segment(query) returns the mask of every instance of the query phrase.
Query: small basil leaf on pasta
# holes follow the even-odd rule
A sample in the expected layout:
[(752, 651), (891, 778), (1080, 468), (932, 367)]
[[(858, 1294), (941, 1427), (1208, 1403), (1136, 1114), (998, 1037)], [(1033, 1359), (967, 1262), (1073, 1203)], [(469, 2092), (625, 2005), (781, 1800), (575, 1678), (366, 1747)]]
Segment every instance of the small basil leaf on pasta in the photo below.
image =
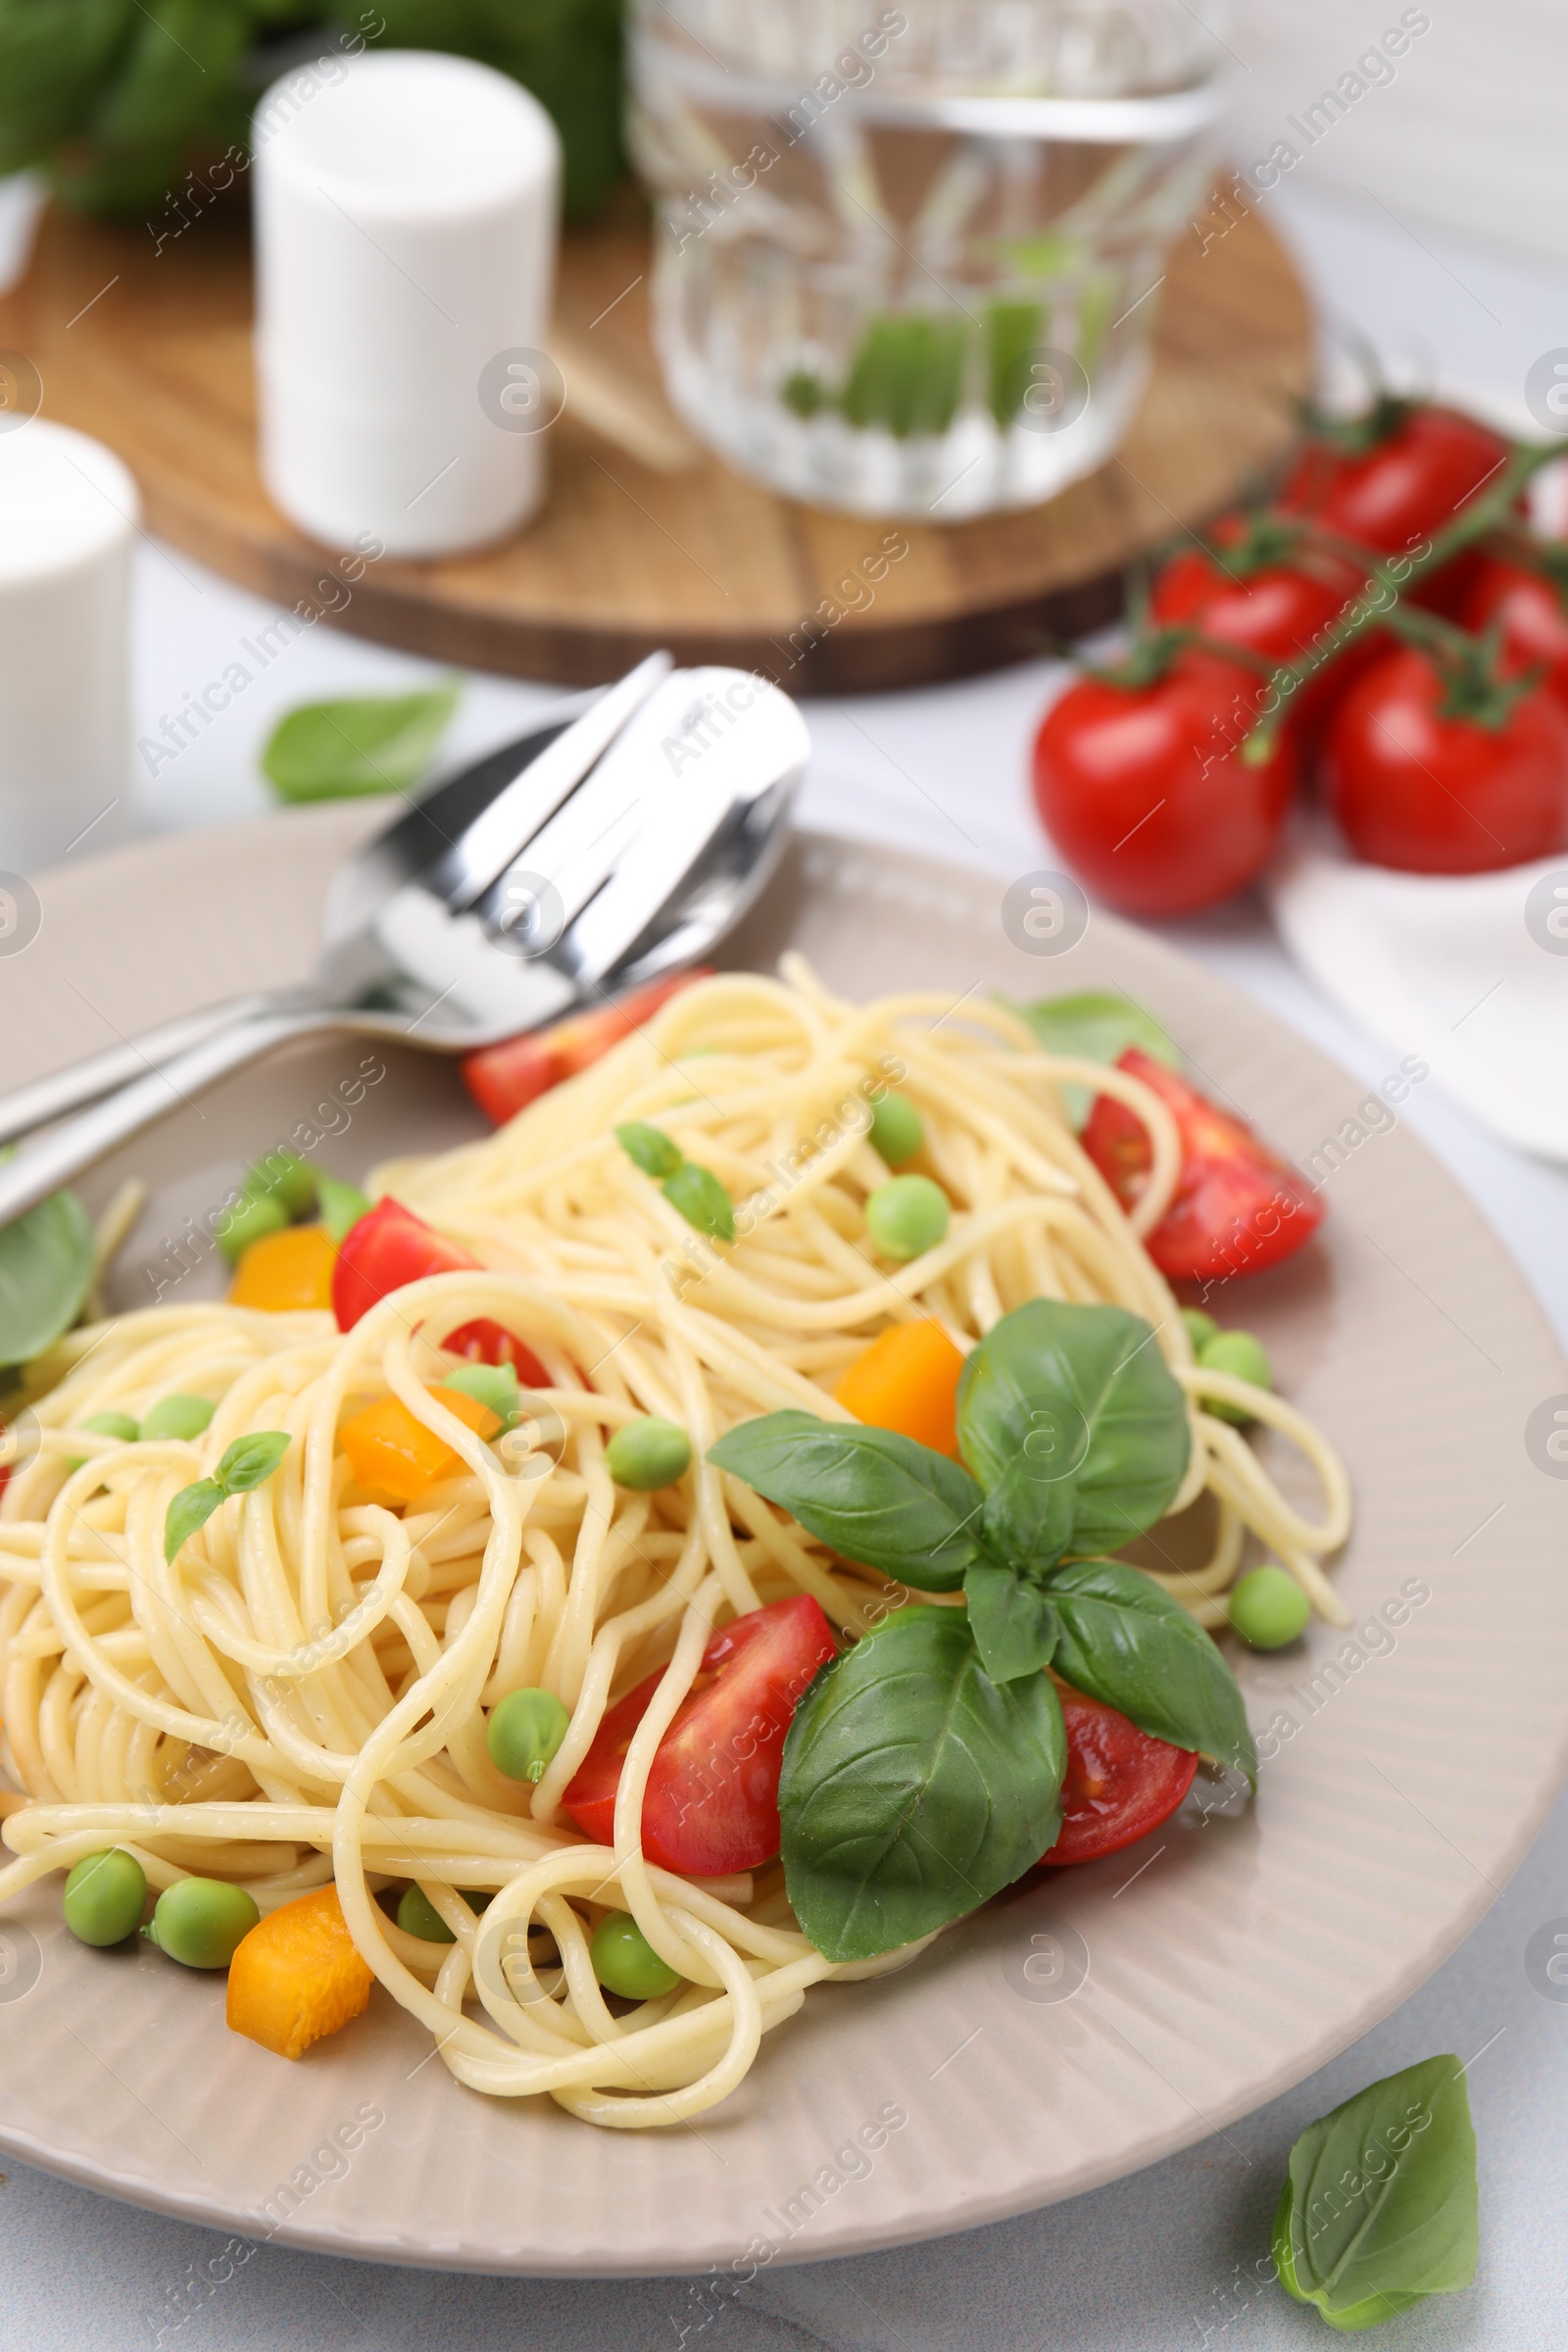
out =
[(1432, 2293), (1460, 2289), (1473, 2282), (1478, 2253), (1476, 2144), (1463, 2070), (1456, 2056), (1445, 2054), (1420, 2062), (1368, 2086), (1306, 2129), (1294, 2144), (1274, 2230), (1274, 2252), (1283, 2284), (1298, 2301), (1316, 2303), (1329, 2325), (1346, 2331), (1368, 2328)]
[[(1048, 1054), (1113, 1064), (1129, 1047), (1136, 1046), (1173, 1070), (1181, 1070), (1181, 1055), (1172, 1039), (1146, 1009), (1131, 1000), (1105, 992), (1086, 992), (1034, 1002), (1016, 1007)], [(1095, 1095), (1090, 1087), (1069, 1080), (1060, 1087), (1068, 1116), (1075, 1128), (1084, 1126)]]
[(172, 1497), (166, 1515), (164, 1546), (166, 1561), (172, 1563), (185, 1542), (202, 1527), (226, 1497), (225, 1490), (215, 1477), (185, 1487)]
[(670, 1137), (662, 1130), (647, 1123), (634, 1121), (620, 1124), (613, 1130), (617, 1141), (639, 1170), (656, 1179), (664, 1179), (674, 1174), (683, 1164), (683, 1154)]
[(695, 1229), (722, 1242), (735, 1241), (734, 1207), (730, 1197), (712, 1171), (687, 1160), (677, 1167), (662, 1186), (664, 1197)]
[(973, 1910), (1038, 1860), (1057, 1837), (1066, 1747), (1060, 1707), (1048, 1677), (1036, 1673), (1000, 1687), (985, 1674), (964, 1613), (916, 1604), (819, 1672), (797, 1709), (784, 1748), (779, 1797), (786, 1890), (796, 1917), (815, 1946), (833, 1961), (864, 1960), (899, 1948)]
[(1210, 1635), (1139, 1570), (1105, 1558), (1071, 1561), (1052, 1574), (1048, 1587), (1060, 1618), (1060, 1634), (1052, 1664), (1067, 1683), (1128, 1717), (1138, 1729), (1177, 1746), (1204, 1753), (1244, 1772), (1255, 1788), (1257, 1758), (1237, 1681)]
[(37, 1357), (77, 1321), (91, 1284), (94, 1258), (93, 1229), (86, 1211), (74, 1192), (63, 1191), (46, 1200), (0, 1232), (0, 1365), (21, 1365)]
[(1003, 1317), (968, 1357), (958, 1389), (958, 1434), (963, 1457), (987, 1489), (999, 1486), (1014, 1463), (1022, 1461), (1048, 1479), (1072, 1476), (1076, 1498), (1069, 1548), (1079, 1553), (1117, 1548), (1162, 1517), (1183, 1481), (1192, 1442), (1184, 1394), (1163, 1361), (1152, 1329), (1145, 1319), (1117, 1306), (1035, 1299)]
[(1075, 1483), (1070, 1474), (1054, 1478), (1042, 1473), (1025, 1454), (1014, 1461), (1000, 1481), (987, 1492), (982, 1522), (983, 1538), (988, 1551), (1018, 1566), (1047, 1570), (1062, 1557), (1073, 1535), (1076, 1506)]
[(924, 1591), (956, 1591), (977, 1554), (982, 1492), (961, 1466), (898, 1433), (867, 1427), (830, 1423), (804, 1411), (784, 1410), (742, 1423), (711, 1446), (708, 1458), (791, 1513), (807, 1530), (847, 1557)]
[(236, 1439), (226, 1449), (218, 1467), (216, 1479), (225, 1495), (243, 1494), (261, 1486), (279, 1465), (291, 1442), (287, 1433), (272, 1431), (256, 1433)]
[(1002, 1563), (980, 1559), (967, 1570), (963, 1587), (969, 1621), (982, 1663), (992, 1681), (1000, 1685), (1040, 1672), (1050, 1663), (1059, 1637), (1059, 1619), (1050, 1596), (1034, 1580)]

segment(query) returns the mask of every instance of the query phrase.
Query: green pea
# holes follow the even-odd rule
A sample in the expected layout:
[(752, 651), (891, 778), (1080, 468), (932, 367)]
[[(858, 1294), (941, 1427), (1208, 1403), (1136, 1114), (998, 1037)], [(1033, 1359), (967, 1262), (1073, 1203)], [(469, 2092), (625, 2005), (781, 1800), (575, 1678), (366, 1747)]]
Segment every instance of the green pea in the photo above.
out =
[(491, 1761), (502, 1774), (515, 1781), (537, 1783), (560, 1748), (569, 1726), (570, 1714), (557, 1695), (541, 1688), (514, 1690), (501, 1699), (491, 1711), (486, 1726), (486, 1747)]
[(227, 1882), (192, 1877), (178, 1882), (160, 1894), (152, 1921), (141, 1932), (167, 1955), (185, 1966), (200, 1969), (226, 1969), (242, 1939), (258, 1923), (262, 1914), (250, 1893)]
[(918, 1174), (896, 1177), (870, 1194), (864, 1206), (868, 1236), (881, 1255), (901, 1261), (911, 1260), (937, 1246), (947, 1233), (951, 1214), (948, 1197), (935, 1181)]
[[(450, 1944), (456, 1941), (455, 1935), (417, 1885), (410, 1885), (400, 1898), (397, 1913), (397, 1924), (406, 1933), (425, 1941)], [(461, 1890), (470, 1909), (481, 1913), (493, 1898), (490, 1891)]]
[(122, 1849), (107, 1849), (81, 1857), (67, 1877), (63, 1899), (63, 1913), (67, 1927), (77, 1939), (91, 1946), (108, 1947), (123, 1941), (140, 1923), (148, 1889), (145, 1875), (135, 1857)]
[(618, 1485), (639, 1492), (653, 1492), (672, 1485), (686, 1473), (692, 1457), (692, 1445), (686, 1430), (666, 1418), (651, 1416), (621, 1425), (608, 1443), (606, 1458), (612, 1477)]
[(1251, 1647), (1262, 1650), (1275, 1650), (1297, 1640), (1303, 1633), (1311, 1614), (1310, 1601), (1301, 1587), (1283, 1569), (1270, 1563), (1251, 1571), (1239, 1580), (1229, 1596), (1228, 1615), (1232, 1627)]
[(331, 1240), (340, 1244), (355, 1224), (370, 1211), (372, 1204), (367, 1195), (357, 1187), (319, 1171), (317, 1177), (317, 1189), (321, 1221)]
[(925, 1141), (924, 1122), (918, 1109), (906, 1097), (890, 1091), (873, 1106), (868, 1140), (888, 1166), (896, 1169), (915, 1156)]
[(465, 1363), (442, 1376), (441, 1385), (471, 1396), (495, 1413), (506, 1430), (514, 1427), (521, 1416), (519, 1386), (514, 1365), (509, 1362), (500, 1366)]
[(596, 1978), (607, 1990), (632, 2000), (648, 2000), (672, 1990), (682, 1980), (655, 1952), (629, 1913), (615, 1912), (606, 1915), (591, 1937), (590, 1954)]
[[(1241, 1331), (1220, 1331), (1198, 1349), (1198, 1363), (1201, 1369), (1218, 1371), (1249, 1382), (1261, 1389), (1272, 1389), (1272, 1370), (1266, 1351), (1252, 1334)], [(1256, 1417), (1240, 1404), (1211, 1397), (1202, 1399), (1202, 1408), (1211, 1415), (1243, 1427)]]
[(1198, 1308), (1182, 1308), (1181, 1315), (1195, 1356), (1200, 1354), (1204, 1347), (1219, 1335), (1219, 1327), (1214, 1318)]
[(236, 1205), (225, 1213), (216, 1230), (216, 1238), (224, 1256), (232, 1265), (251, 1244), (269, 1234), (284, 1229), (291, 1221), (282, 1200), (274, 1195), (243, 1196)]
[(248, 1200), (273, 1199), (280, 1203), (289, 1222), (309, 1216), (317, 1205), (318, 1182), (316, 1170), (288, 1150), (277, 1150), (248, 1169), (242, 1190)]
[(140, 1425), (139, 1435), (142, 1440), (171, 1439), (189, 1441), (205, 1433), (217, 1409), (212, 1401), (192, 1396), (175, 1394), (165, 1397), (153, 1406)]

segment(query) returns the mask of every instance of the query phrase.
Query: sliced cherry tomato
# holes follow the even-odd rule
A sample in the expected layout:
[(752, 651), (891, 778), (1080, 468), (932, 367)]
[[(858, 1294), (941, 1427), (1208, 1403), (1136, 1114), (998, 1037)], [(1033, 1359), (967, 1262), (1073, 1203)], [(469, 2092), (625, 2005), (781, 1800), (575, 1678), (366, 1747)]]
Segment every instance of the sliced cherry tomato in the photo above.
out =
[(461, 1065), (463, 1077), (479, 1107), (499, 1126), (560, 1082), (589, 1066), (623, 1038), (648, 1021), (664, 1003), (694, 981), (710, 976), (710, 967), (699, 967), (651, 982), (601, 1007), (569, 1017), (546, 1029), (508, 1040), (466, 1056)]
[[(1325, 1214), (1323, 1202), (1295, 1168), (1272, 1152), (1245, 1122), (1215, 1105), (1176, 1074), (1136, 1048), (1128, 1048), (1116, 1065), (1145, 1082), (1166, 1103), (1175, 1118), (1182, 1147), (1182, 1164), (1176, 1192), (1165, 1214), (1144, 1242), (1152, 1259), (1168, 1280), (1207, 1281), (1260, 1270), (1286, 1260), (1315, 1233)], [(1153, 1157), (1146, 1129), (1127, 1107), (1106, 1094), (1096, 1097), (1082, 1139), (1084, 1150), (1127, 1209), (1132, 1208), (1146, 1185)]]
[(1555, 580), (1526, 565), (1483, 555), (1459, 617), (1466, 628), (1477, 632), (1501, 617), (1503, 664), (1511, 675), (1544, 663), (1546, 685), (1563, 701), (1568, 704), (1568, 598)]
[(1047, 711), (1034, 747), (1033, 781), (1036, 805), (1054, 843), (1080, 877), (1108, 902), (1141, 913), (1171, 914), (1195, 910), (1229, 897), (1258, 875), (1273, 852), (1286, 815), (1296, 775), (1297, 752), (1289, 732), (1282, 734), (1269, 760), (1255, 768), (1241, 761), (1237, 749), (1253, 725), (1264, 680), (1255, 673), (1200, 654), (1183, 654), (1153, 683), (1134, 686), (1084, 676)]
[[(388, 1195), (350, 1229), (339, 1250), (332, 1277), (332, 1306), (340, 1332), (352, 1329), (380, 1299), (412, 1283), (439, 1273), (476, 1269), (480, 1262)], [(523, 1386), (548, 1388), (551, 1379), (545, 1368), (520, 1340), (490, 1318), (478, 1318), (460, 1327), (445, 1342), (452, 1351), (470, 1360), (499, 1364), (512, 1361)]]
[(1045, 1864), (1063, 1865), (1087, 1861), (1116, 1852), (1152, 1832), (1179, 1806), (1196, 1775), (1197, 1755), (1140, 1731), (1125, 1715), (1064, 1685), (1058, 1689), (1066, 1732), (1067, 1765), (1063, 1788), (1063, 1822), (1056, 1841), (1041, 1859)]
[[(642, 1824), (642, 1848), (651, 1862), (683, 1875), (719, 1876), (757, 1866), (777, 1854), (780, 1838), (778, 1788), (783, 1743), (797, 1704), (819, 1669), (836, 1654), (831, 1629), (816, 1599), (801, 1593), (743, 1615), (721, 1628), (705, 1650), (698, 1677), (659, 1745), (646, 1788)], [(662, 1678), (657, 1671), (606, 1713), (586, 1758), (564, 1793), (564, 1805), (587, 1838), (612, 1845), (615, 1796), (624, 1757)]]
[(1291, 472), (1278, 503), (1285, 511), (1306, 514), (1355, 542), (1389, 554), (1413, 551), (1422, 539), (1436, 535), (1493, 478), (1509, 454), (1506, 441), (1470, 417), (1446, 409), (1388, 401), (1368, 423), (1367, 446), (1348, 449), (1327, 436), (1310, 440)]
[(1498, 869), (1558, 853), (1568, 839), (1568, 710), (1540, 684), (1505, 697), (1487, 720), (1455, 713), (1446, 683), (1426, 652), (1409, 647), (1390, 654), (1352, 687), (1335, 716), (1325, 747), (1325, 778), (1330, 806), (1355, 854), (1370, 862), (1400, 870), (1430, 873), (1468, 873)]

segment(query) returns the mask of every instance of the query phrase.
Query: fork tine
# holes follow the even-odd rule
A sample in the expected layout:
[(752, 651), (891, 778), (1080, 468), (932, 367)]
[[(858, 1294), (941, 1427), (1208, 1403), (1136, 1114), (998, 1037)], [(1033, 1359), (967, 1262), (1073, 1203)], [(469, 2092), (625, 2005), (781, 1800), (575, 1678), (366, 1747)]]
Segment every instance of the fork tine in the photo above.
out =
[(612, 687), (506, 787), (452, 847), (428, 878), (427, 888), (445, 898), (455, 913), (474, 905), (586, 778), (597, 761), (674, 666), (670, 653), (654, 653)]

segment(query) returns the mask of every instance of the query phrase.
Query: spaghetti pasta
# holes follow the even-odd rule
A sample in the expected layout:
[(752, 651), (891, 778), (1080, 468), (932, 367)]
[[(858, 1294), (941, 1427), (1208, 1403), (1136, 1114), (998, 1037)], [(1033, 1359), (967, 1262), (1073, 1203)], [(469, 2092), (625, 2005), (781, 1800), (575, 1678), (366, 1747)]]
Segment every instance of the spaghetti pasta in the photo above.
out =
[[(834, 1553), (705, 1457), (734, 1424), (787, 1406), (846, 1421), (830, 1391), (841, 1371), (893, 1320), (934, 1316), (964, 1354), (1010, 1309), (1033, 1298), (1117, 1303), (1147, 1318), (1189, 1401), (1193, 1450), (1172, 1517), (1210, 1494), (1215, 1537), (1205, 1565), (1149, 1571), (1203, 1623), (1218, 1623), (1250, 1536), (1271, 1549), (1329, 1617), (1344, 1616), (1322, 1566), (1349, 1530), (1347, 1478), (1326, 1441), (1285, 1401), (1197, 1364), (1172, 1295), (1141, 1246), (1176, 1184), (1180, 1147), (1166, 1107), (1126, 1073), (1043, 1054), (1022, 1022), (1000, 1005), (909, 994), (853, 1007), (793, 962), (780, 980), (727, 974), (690, 987), (605, 1057), (482, 1143), (381, 1169), (374, 1181), (482, 1261), (394, 1292), (345, 1334), (325, 1314), (163, 1305), (76, 1330), (28, 1375), (37, 1449), (14, 1469), (0, 1508), (0, 1676), (7, 1768), (26, 1798), (6, 1797), (0, 1900), (108, 1843), (126, 1847), (158, 1889), (191, 1872), (243, 1880), (264, 1911), (334, 1877), (353, 1941), (389, 1993), (429, 2033), (457, 2080), (493, 2096), (549, 2096), (580, 2119), (620, 2129), (675, 2124), (725, 2098), (812, 1984), (903, 1965), (920, 1947), (836, 1968), (795, 1927), (776, 1866), (703, 1884), (655, 1866), (639, 1841), (647, 1774), (717, 1623), (797, 1592), (812, 1595), (842, 1635), (861, 1635), (908, 1594)], [(871, 1103), (893, 1082), (923, 1113), (926, 1162), (955, 1204), (949, 1231), (918, 1258), (888, 1271), (865, 1252), (863, 1201), (888, 1173), (868, 1140)], [(550, 1374), (518, 1430), (489, 1445), (440, 1400), (445, 1336), (481, 1316), (519, 1334)], [(336, 1434), (347, 1415), (389, 1394), (449, 1447), (459, 1467), (400, 1514), (353, 1488)], [(1077, 1145), (1057, 1091), (1073, 1078), (1118, 1095), (1148, 1126), (1153, 1168), (1131, 1220)], [(656, 1670), (663, 1677), (624, 1758), (611, 1846), (585, 1842), (562, 1805), (609, 1704)], [(655, 1121), (718, 1179), (737, 1205), (733, 1245), (695, 1231), (614, 1141), (625, 1120)], [(224, 1501), (169, 1563), (162, 1539), (169, 1502), (241, 1436), (286, 1432), (289, 1450), (267, 1485)], [(534, 1788), (502, 1777), (486, 1754), (482, 1709), (535, 1685), (564, 1701), (570, 1728)], [(625, 1909), (680, 1986), (630, 2009), (605, 2001), (587, 1944), (605, 1909)], [(694, 1441), (689, 1474), (656, 1494), (616, 1489), (605, 1462), (607, 1438), (645, 1413), (677, 1421)], [(1241, 1405), (1303, 1452), (1323, 1491), (1317, 1519), (1296, 1510), (1239, 1430), (1201, 1409), (1210, 1397)], [(137, 1419), (172, 1392), (214, 1399), (212, 1424), (199, 1439), (123, 1442), (87, 1426), (108, 1410)], [(376, 1893), (401, 1880), (420, 1886), (455, 1939), (431, 1944), (397, 1928)], [(459, 1889), (494, 1895), (478, 1915)]]

